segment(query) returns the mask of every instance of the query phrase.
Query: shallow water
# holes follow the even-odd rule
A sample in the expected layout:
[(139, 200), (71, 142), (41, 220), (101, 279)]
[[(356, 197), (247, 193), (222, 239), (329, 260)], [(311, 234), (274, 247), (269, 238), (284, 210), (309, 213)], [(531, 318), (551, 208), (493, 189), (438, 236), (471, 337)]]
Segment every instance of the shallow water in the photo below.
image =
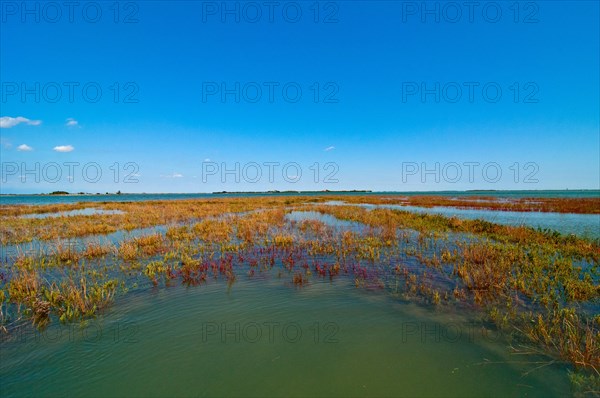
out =
[(120, 230), (108, 234), (87, 236), (74, 238), (66, 238), (55, 240), (44, 241), (35, 238), (30, 242), (0, 246), (0, 262), (10, 263), (13, 260), (20, 254), (32, 256), (51, 255), (56, 251), (57, 245), (67, 246), (77, 250), (84, 250), (87, 243), (97, 243), (102, 245), (109, 244), (117, 245), (124, 240), (129, 240), (134, 238), (157, 233), (165, 234), (167, 227), (163, 225), (135, 229), (130, 231)]
[(509, 191), (433, 191), (411, 192), (312, 192), (244, 193), (215, 194), (209, 193), (169, 194), (152, 194), (146, 193), (116, 194), (54, 195), (35, 195), (31, 194), (5, 195), (0, 195), (0, 205), (15, 205), (19, 204), (36, 205), (43, 205), (65, 203), (90, 202), (114, 202), (160, 200), (223, 198), (269, 196), (321, 196), (325, 194), (340, 195), (383, 195), (396, 197), (401, 196), (428, 195), (437, 195), (463, 197), (468, 196), (481, 196), (503, 198), (524, 198), (528, 197), (551, 198), (563, 197), (570, 198), (600, 197), (600, 190), (551, 190)]
[(438, 214), (450, 217), (456, 217), (468, 219), (480, 219), (491, 222), (501, 224), (518, 226), (523, 225), (538, 228), (555, 230), (563, 234), (573, 234), (593, 238), (600, 238), (600, 214), (578, 214), (562, 213), (540, 212), (521, 212), (467, 209), (459, 209), (448, 207), (439, 207), (427, 208), (411, 206), (394, 206), (392, 205), (388, 207), (405, 210), (433, 214)]
[(296, 222), (308, 220), (313, 220), (322, 222), (326, 225), (331, 227), (340, 228), (345, 228), (355, 230), (365, 228), (364, 224), (359, 223), (345, 220), (341, 220), (332, 215), (319, 213), (314, 211), (293, 211), (285, 215), (286, 219), (290, 221), (296, 221)]
[[(428, 208), (415, 206), (395, 205), (385, 205), (357, 204), (357, 206), (368, 208), (387, 208), (421, 213), (436, 214), (442, 215), (448, 217), (456, 217), (466, 219), (479, 219), (499, 224), (519, 226), (523, 225), (538, 228), (555, 230), (563, 234), (573, 234), (590, 238), (600, 238), (600, 214), (579, 214), (563, 213), (541, 212), (521, 212), (471, 209), (462, 209), (440, 206)], [(335, 205), (355, 205), (339, 201), (330, 201), (322, 204)]]
[(511, 396), (551, 397), (569, 395), (569, 387), (564, 369), (551, 365), (523, 375), (539, 365), (540, 358), (508, 354), (506, 343), (454, 314), (434, 311), (401, 302), (396, 298), (357, 289), (344, 280), (311, 283), (303, 288), (296, 288), (274, 277), (260, 281), (242, 278), (230, 289), (222, 282), (191, 288), (179, 286), (146, 290), (121, 299), (109, 312), (83, 327), (54, 325), (43, 334), (19, 334), (0, 343), (3, 352), (0, 368), (3, 396), (322, 396), (450, 396), (454, 397)]
[(98, 215), (106, 215), (125, 214), (125, 212), (118, 210), (107, 210), (91, 208), (87, 208), (83, 209), (79, 209), (68, 211), (57, 212), (51, 213), (39, 213), (25, 214), (20, 217), (24, 218), (28, 218), (41, 219), (55, 217), (63, 217), (83, 215), (85, 216)]
[[(313, 277), (307, 285), (296, 288), (286, 272), (280, 277), (278, 267), (250, 277), (242, 271), (231, 288), (222, 280), (217, 282), (211, 279), (204, 285), (188, 288), (173, 282), (173, 286), (153, 288), (149, 280), (138, 272), (130, 278), (140, 285), (119, 299), (100, 316), (83, 324), (61, 325), (56, 321), (44, 332), (16, 331), (0, 340), (2, 382), (0, 395), (5, 396), (401, 396), (488, 397), (527, 396), (536, 397), (570, 396), (570, 388), (566, 370), (559, 365), (549, 365), (550, 358), (527, 355), (511, 355), (508, 343), (494, 331), (485, 328), (478, 322), (476, 313), (443, 306), (437, 308), (409, 303), (388, 289), (356, 288), (352, 278), (342, 277), (332, 280)], [(338, 231), (363, 229), (364, 225), (312, 211), (293, 211), (285, 216), (290, 223), (317, 219)], [(103, 237), (111, 241), (153, 232), (165, 233), (165, 226), (126, 232), (120, 232)], [(405, 258), (404, 265), (410, 267), (412, 262)]]

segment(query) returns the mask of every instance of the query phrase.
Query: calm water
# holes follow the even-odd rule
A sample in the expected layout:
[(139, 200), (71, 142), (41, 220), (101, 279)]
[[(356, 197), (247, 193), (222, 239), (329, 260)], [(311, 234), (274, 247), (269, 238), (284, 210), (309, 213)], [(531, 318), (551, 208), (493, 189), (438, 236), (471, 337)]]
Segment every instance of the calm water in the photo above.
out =
[(450, 217), (455, 217), (467, 219), (479, 219), (500, 224), (517, 226), (522, 225), (538, 228), (555, 230), (563, 234), (573, 234), (596, 239), (600, 237), (600, 214), (577, 214), (542, 212), (517, 212), (470, 209), (460, 209), (449, 207), (436, 207), (428, 208), (413, 206), (387, 205), (363, 205), (366, 207), (382, 207), (429, 214), (438, 214)]
[(52, 213), (39, 213), (41, 214), (34, 213), (30, 214), (26, 214), (21, 217), (26, 218), (35, 218), (39, 219), (57, 217), (64, 217), (82, 215), (101, 215), (122, 214), (126, 214), (122, 211), (118, 210), (107, 210), (91, 208), (86, 208), (84, 209), (79, 209), (75, 210)]
[[(64, 203), (89, 202), (108, 202), (131, 201), (192, 199), (205, 198), (240, 197), (268, 196), (269, 194), (261, 193), (214, 194), (206, 193), (198, 193), (194, 194), (126, 194), (118, 195), (114, 194), (102, 195), (0, 195), (0, 205), (13, 205), (17, 204), (40, 205)], [(600, 190), (536, 190), (532, 191), (444, 191), (404, 192), (338, 193), (332, 192), (328, 194), (343, 195), (396, 195), (403, 196), (422, 195), (467, 196), (488, 196), (506, 198), (515, 198), (534, 197), (547, 198), (562, 197), (567, 198), (600, 197)], [(317, 196), (329, 193), (325, 192), (291, 193), (282, 192), (271, 195), (283, 196)]]
[(260, 281), (243, 278), (230, 289), (222, 282), (191, 288), (179, 286), (146, 290), (123, 298), (107, 313), (83, 327), (53, 325), (44, 334), (24, 333), (1, 342), (2, 396), (348, 396), (555, 397), (570, 395), (565, 370), (552, 365), (528, 373), (548, 358), (508, 354), (507, 344), (492, 332), (483, 333), (481, 328), (452, 313), (437, 312), (402, 302), (397, 298), (357, 289), (346, 280), (337, 280), (333, 283), (317, 281), (298, 289), (273, 276)]
[[(0, 338), (0, 397), (23, 396), (270, 396), (489, 397), (562, 397), (571, 395), (566, 370), (559, 365), (548, 365), (549, 358), (529, 355), (511, 355), (510, 344), (500, 336), (476, 322), (477, 314), (448, 308), (438, 309), (409, 303), (390, 292), (355, 288), (352, 278), (339, 278), (331, 282), (314, 277), (302, 288), (294, 287), (288, 274), (280, 278), (275, 269), (250, 278), (242, 272), (231, 289), (223, 280), (189, 288), (177, 285), (155, 288), (147, 281), (120, 298), (101, 316), (84, 324), (61, 325), (55, 322), (42, 334), (26, 329)], [(293, 212), (287, 216), (289, 222), (318, 218), (330, 225), (343, 229), (360, 229), (361, 225), (312, 212)], [(149, 200), (147, 195), (131, 196), (115, 194), (114, 200)], [(198, 197), (190, 195), (159, 195), (152, 199)], [(122, 239), (125, 233), (120, 232), (103, 237), (109, 241)], [(535, 217), (550, 220), (554, 213), (535, 213)], [(162, 226), (133, 233), (163, 232)], [(507, 216), (507, 212), (488, 212), (497, 217)], [(81, 197), (37, 197), (30, 204), (39, 198), (60, 199)], [(518, 213), (520, 222), (531, 213)]]

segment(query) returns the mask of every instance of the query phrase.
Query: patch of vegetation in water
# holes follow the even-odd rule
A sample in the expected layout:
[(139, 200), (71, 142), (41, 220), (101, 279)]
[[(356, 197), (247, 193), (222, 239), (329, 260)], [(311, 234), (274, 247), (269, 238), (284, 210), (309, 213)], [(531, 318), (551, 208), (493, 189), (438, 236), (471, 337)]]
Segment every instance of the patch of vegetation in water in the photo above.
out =
[(355, 206), (304, 205), (305, 198), (270, 197), (166, 202), (109, 203), (101, 204), (103, 210), (120, 210), (122, 214), (63, 217), (56, 219), (20, 219), (21, 209), (10, 209), (4, 217), (10, 222), (0, 230), (3, 241), (18, 242), (37, 234), (51, 244), (66, 236), (78, 239), (92, 234), (164, 225), (164, 230), (137, 236), (126, 236), (114, 243), (87, 242), (84, 246), (56, 244), (51, 252), (20, 254), (4, 261), (0, 273), (0, 318), (7, 333), (19, 321), (28, 320), (41, 329), (53, 321), (68, 323), (88, 319), (109, 309), (115, 298), (132, 290), (176, 284), (195, 286), (221, 281), (233, 287), (239, 278), (277, 277), (287, 286), (300, 289), (318, 280), (348, 278), (358, 289), (379, 292), (434, 308), (458, 308), (490, 322), (519, 344), (543, 350), (553, 361), (562, 361), (577, 371), (572, 380), (584, 390), (597, 381), (600, 364), (600, 305), (599, 268), (600, 250), (598, 242), (525, 227), (505, 226), (479, 220), (466, 220), (380, 208), (370, 210)]

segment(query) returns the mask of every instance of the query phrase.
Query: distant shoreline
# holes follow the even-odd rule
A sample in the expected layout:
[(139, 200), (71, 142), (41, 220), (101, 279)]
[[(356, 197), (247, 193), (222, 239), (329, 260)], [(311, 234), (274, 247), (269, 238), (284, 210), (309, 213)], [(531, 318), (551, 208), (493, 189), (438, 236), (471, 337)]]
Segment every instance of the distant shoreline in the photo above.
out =
[(384, 191), (362, 190), (310, 190), (304, 191), (292, 190), (248, 191), (226, 191), (177, 193), (167, 192), (144, 192), (140, 193), (132, 192), (117, 192), (95, 193), (87, 192), (71, 193), (66, 191), (53, 193), (0, 193), (0, 197), (17, 196), (46, 196), (50, 197), (59, 196), (110, 196), (141, 195), (221, 195), (234, 194), (238, 195), (243, 194), (328, 194), (351, 193), (395, 194), (421, 194), (425, 195), (430, 194), (452, 194), (457, 193), (461, 194), (468, 193), (513, 193), (536, 192), (598, 192), (600, 195), (600, 189), (595, 189), (583, 188), (581, 189), (537, 189), (515, 190), (511, 189), (503, 190), (476, 189), (468, 190), (450, 190), (428, 191)]
[(283, 194), (295, 193), (302, 194), (313, 193), (317, 194), (322, 193), (328, 194), (347, 193), (374, 193), (370, 190), (338, 190), (332, 191), (328, 190), (310, 191), (284, 190), (286, 191), (272, 190), (270, 191), (220, 191), (212, 192), (212, 194)]

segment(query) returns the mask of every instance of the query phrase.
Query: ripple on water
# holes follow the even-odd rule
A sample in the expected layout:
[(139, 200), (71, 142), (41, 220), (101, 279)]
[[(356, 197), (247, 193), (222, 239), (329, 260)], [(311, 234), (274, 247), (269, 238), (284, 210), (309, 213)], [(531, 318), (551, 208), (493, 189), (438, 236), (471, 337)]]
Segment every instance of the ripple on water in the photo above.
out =
[(551, 365), (527, 374), (522, 373), (540, 365), (516, 363), (540, 358), (507, 355), (504, 343), (490, 339), (473, 338), (467, 331), (467, 322), (456, 314), (436, 312), (389, 297), (354, 288), (349, 280), (315, 282), (298, 289), (276, 278), (259, 281), (241, 278), (230, 290), (224, 283), (214, 283), (192, 288), (175, 286), (138, 292), (121, 299), (110, 312), (82, 328), (78, 326), (54, 326), (54, 341), (2, 342), (3, 360), (0, 367), (3, 378), (3, 395), (76, 396), (221, 396), (324, 396), (564, 396), (570, 393), (564, 370)]

